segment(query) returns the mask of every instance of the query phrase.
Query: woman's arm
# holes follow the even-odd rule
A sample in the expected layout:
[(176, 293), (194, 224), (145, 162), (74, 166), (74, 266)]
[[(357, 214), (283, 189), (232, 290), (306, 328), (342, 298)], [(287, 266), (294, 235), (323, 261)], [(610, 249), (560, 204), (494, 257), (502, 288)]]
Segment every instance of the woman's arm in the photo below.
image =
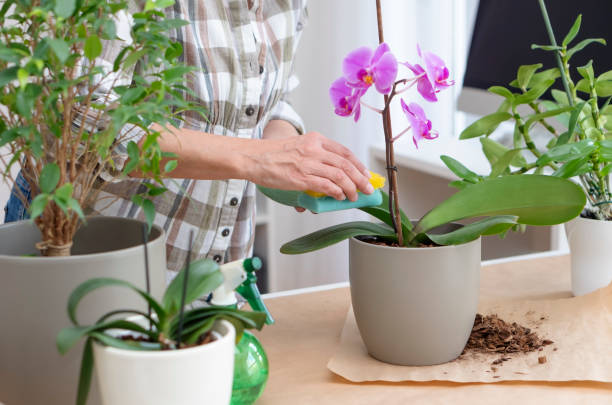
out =
[(182, 128), (180, 129), (169, 127), (170, 132), (157, 127), (161, 134), (158, 141), (163, 151), (175, 153), (178, 157), (178, 167), (171, 173), (171, 177), (213, 180), (218, 179), (245, 179), (264, 186), (289, 190), (311, 190), (324, 193), (340, 200), (347, 198), (353, 201), (357, 199), (356, 189), (369, 193), (373, 192), (367, 169), (347, 148), (314, 131), (300, 136), (292, 136), (298, 133), (291, 124), (274, 119), (264, 129), (264, 139), (243, 139), (216, 135)]

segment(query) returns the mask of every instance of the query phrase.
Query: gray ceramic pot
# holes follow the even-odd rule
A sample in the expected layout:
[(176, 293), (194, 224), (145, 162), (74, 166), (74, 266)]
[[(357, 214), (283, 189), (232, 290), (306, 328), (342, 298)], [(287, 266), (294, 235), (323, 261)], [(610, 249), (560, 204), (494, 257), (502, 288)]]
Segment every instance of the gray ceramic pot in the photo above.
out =
[(370, 355), (381, 361), (394, 364), (415, 366), (439, 364), (453, 360), (460, 355), (468, 340), (477, 310), (479, 292), (481, 245), (480, 239), (462, 245), (424, 248), (397, 248), (370, 244), (354, 238), (349, 241), (350, 275), (350, 285), (353, 309), (361, 336)]
[[(79, 283), (95, 277), (110, 277), (124, 279), (140, 287), (145, 288), (144, 253), (142, 242), (142, 222), (130, 219), (110, 217), (94, 217), (76, 233), (71, 257), (23, 257), (36, 251), (33, 245), (41, 239), (38, 229), (28, 221), (0, 225), (0, 359), (0, 401), (10, 405), (67, 405), (75, 403), (82, 345), (76, 346), (65, 356), (61, 356), (56, 349), (55, 340), (60, 328), (71, 325), (66, 312), (68, 296)], [(114, 287), (97, 291), (86, 297), (79, 307), (78, 320), (83, 324), (95, 322), (98, 317), (109, 310), (121, 308), (135, 308), (147, 310), (140, 297), (126, 289)], [(152, 294), (160, 299), (165, 287), (166, 258), (163, 231), (154, 227), (148, 244)], [(89, 405), (98, 403), (97, 394), (93, 391)]]

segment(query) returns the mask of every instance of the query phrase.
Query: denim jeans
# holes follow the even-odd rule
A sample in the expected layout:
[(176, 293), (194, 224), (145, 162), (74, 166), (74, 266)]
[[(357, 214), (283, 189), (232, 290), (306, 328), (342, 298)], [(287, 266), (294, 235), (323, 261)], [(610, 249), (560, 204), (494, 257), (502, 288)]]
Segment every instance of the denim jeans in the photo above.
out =
[(20, 171), (17, 177), (8, 201), (4, 209), (5, 213), (5, 223), (12, 222), (24, 219), (28, 219), (29, 215), (26, 207), (19, 197), (18, 190), (24, 195), (29, 203), (31, 200), (31, 190), (30, 186)]

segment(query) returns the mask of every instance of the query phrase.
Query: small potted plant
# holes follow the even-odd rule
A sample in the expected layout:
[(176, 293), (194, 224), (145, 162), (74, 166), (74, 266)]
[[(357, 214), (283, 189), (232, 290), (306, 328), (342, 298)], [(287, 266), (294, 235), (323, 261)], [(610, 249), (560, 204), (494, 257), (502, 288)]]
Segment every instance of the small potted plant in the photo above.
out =
[[(480, 137), (484, 153), (491, 163), (492, 169), (489, 177), (508, 176), (527, 173), (545, 173), (558, 178), (576, 179), (587, 198), (588, 204), (579, 217), (565, 224), (566, 232), (571, 252), (571, 269), (572, 289), (573, 295), (582, 295), (608, 285), (612, 280), (612, 254), (608, 246), (612, 236), (612, 192), (609, 175), (612, 165), (612, 70), (595, 75), (593, 60), (573, 70), (571, 63), (572, 57), (588, 45), (607, 43), (602, 38), (588, 38), (575, 43), (582, 22), (580, 14), (560, 45), (555, 40), (544, 2), (539, 1), (551, 45), (532, 45), (532, 49), (540, 49), (554, 53), (558, 66), (543, 71), (541, 63), (518, 67), (517, 77), (508, 87), (494, 86), (488, 90), (505, 98), (496, 112), (480, 119), (464, 130), (461, 139)], [(514, 140), (511, 148), (500, 144), (488, 137), (504, 121), (514, 121)], [(536, 146), (531, 133), (537, 123), (549, 137), (544, 148)], [(473, 181), (465, 177), (482, 178), (463, 168), (462, 173), (456, 172), (463, 179), (460, 184)], [(558, 131), (548, 120), (555, 117), (565, 129)], [(551, 88), (561, 79), (563, 91)], [(550, 90), (553, 100), (540, 100)], [(520, 107), (527, 107), (528, 113), (521, 113)]]
[[(415, 147), (421, 140), (437, 138), (431, 124), (418, 104), (401, 100), (402, 107), (410, 126), (396, 135), (391, 132), (390, 103), (415, 84), (419, 93), (428, 101), (436, 101), (440, 91), (451, 85), (448, 70), (441, 58), (430, 52), (419, 51), (423, 64), (402, 63), (413, 77), (398, 79), (398, 62), (383, 39), (380, 4), (377, 0), (380, 45), (374, 50), (364, 47), (351, 52), (343, 61), (343, 76), (332, 84), (330, 94), (337, 115), (359, 118), (363, 105), (381, 114), (386, 145), (387, 170), (389, 193), (383, 193), (383, 202), (379, 206), (360, 208), (383, 223), (353, 222), (333, 226), (296, 239), (281, 247), (281, 253), (298, 254), (319, 249), (349, 238), (349, 272), (352, 304), (361, 336), (370, 355), (385, 362), (404, 365), (430, 365), (452, 360), (461, 353), (467, 341), (474, 322), (478, 301), (481, 249), (480, 235), (502, 234), (522, 225), (550, 225), (564, 222), (578, 215), (585, 203), (585, 197), (578, 186), (566, 179), (537, 175), (511, 176), (488, 179), (472, 177), (465, 172), (468, 181), (454, 183), (462, 189), (418, 220), (411, 220), (401, 211), (397, 191), (397, 171), (394, 161), (393, 147), (396, 139), (412, 130)], [(384, 95), (384, 104), (381, 109), (365, 105), (360, 99), (371, 87)], [(464, 167), (450, 157), (442, 157), (456, 171), (464, 171)], [(468, 218), (481, 218), (463, 227), (453, 222)], [(276, 198), (275, 191), (265, 190), (269, 197)]]
[[(71, 290), (82, 281), (95, 277), (118, 277), (144, 287), (141, 269), (144, 263), (142, 221), (115, 217), (85, 217), (92, 209), (105, 185), (135, 171), (147, 179), (144, 183), (145, 193), (135, 196), (134, 202), (140, 206), (138, 217), (151, 224), (155, 213), (153, 202), (146, 198), (165, 191), (162, 181), (177, 165), (176, 159), (161, 152), (152, 123), (164, 125), (187, 109), (202, 112), (202, 107), (186, 100), (185, 75), (194, 69), (182, 65), (179, 59), (183, 48), (167, 33), (186, 22), (167, 19), (162, 10), (173, 2), (164, 0), (142, 2), (143, 10), (128, 9), (128, 3), (120, 0), (87, 0), (18, 1), (6, 0), (0, 7), (0, 157), (2, 179), (13, 186), (14, 194), (32, 219), (0, 225), (0, 323), (14, 325), (0, 337), (0, 392), (7, 403), (42, 403), (52, 398), (60, 404), (73, 399), (73, 393), (65, 383), (76, 362), (59, 356), (53, 346), (57, 326), (67, 323), (63, 304)], [(160, 297), (165, 285), (166, 259), (163, 229), (149, 226), (148, 245), (151, 274), (150, 285), (153, 296)], [(83, 319), (93, 323), (90, 314), (111, 302), (131, 306), (135, 300), (127, 294), (109, 289), (88, 299), (81, 308)], [(11, 168), (21, 168), (18, 178), (11, 177)], [(107, 49), (115, 49), (119, 52), (111, 58)]]
[[(123, 280), (107, 278), (91, 279), (78, 286), (68, 299), (68, 314), (74, 326), (60, 330), (57, 339), (57, 348), (63, 355), (81, 339), (86, 338), (82, 359), (76, 405), (86, 405), (94, 366), (103, 405), (129, 404), (165, 405), (170, 404), (193, 405), (202, 403), (224, 405), (229, 404), (232, 393), (235, 342), (239, 341), (245, 328), (262, 329), (267, 313), (244, 311), (225, 306), (186, 308), (196, 299), (211, 293), (225, 281), (216, 261), (202, 259), (187, 264), (167, 288), (160, 302), (146, 292)], [(78, 305), (84, 297), (104, 287), (124, 287), (139, 295), (150, 309), (148, 313), (134, 309), (118, 309), (108, 312), (91, 325), (81, 325), (77, 319)], [(116, 318), (128, 315), (132, 317)]]

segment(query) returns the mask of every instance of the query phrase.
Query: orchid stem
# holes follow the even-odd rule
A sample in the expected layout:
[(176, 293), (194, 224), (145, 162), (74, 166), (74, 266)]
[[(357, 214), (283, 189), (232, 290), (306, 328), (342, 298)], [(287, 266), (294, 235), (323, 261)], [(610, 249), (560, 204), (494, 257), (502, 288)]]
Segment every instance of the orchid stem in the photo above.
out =
[(360, 104), (367, 108), (371, 109), (371, 110), (380, 114), (384, 113), (383, 112), (383, 110), (376, 108), (360, 100)]
[(394, 142), (411, 129), (411, 126), (409, 126), (397, 135), (396, 136), (391, 138), (391, 142)]

